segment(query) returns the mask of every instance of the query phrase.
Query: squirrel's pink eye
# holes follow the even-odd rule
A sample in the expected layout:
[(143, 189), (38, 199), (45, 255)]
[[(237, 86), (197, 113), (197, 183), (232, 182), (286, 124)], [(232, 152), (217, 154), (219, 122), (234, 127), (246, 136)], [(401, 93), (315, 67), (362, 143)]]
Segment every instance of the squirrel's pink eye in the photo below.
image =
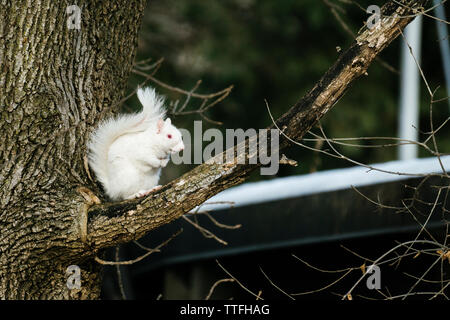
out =
[(171, 136), (173, 135), (169, 134), (166, 136), (170, 139), (173, 137)]

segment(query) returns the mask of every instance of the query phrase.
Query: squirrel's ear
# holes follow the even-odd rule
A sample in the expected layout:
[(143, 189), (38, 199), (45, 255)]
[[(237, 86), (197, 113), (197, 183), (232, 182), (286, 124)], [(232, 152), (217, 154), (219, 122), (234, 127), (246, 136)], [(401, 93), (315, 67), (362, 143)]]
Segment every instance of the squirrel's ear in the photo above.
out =
[(169, 118), (168, 117), (165, 121), (166, 124), (169, 125), (171, 124), (171, 119)]
[(162, 118), (158, 120), (157, 125), (157, 133), (158, 135), (161, 131), (164, 125), (164, 121)]

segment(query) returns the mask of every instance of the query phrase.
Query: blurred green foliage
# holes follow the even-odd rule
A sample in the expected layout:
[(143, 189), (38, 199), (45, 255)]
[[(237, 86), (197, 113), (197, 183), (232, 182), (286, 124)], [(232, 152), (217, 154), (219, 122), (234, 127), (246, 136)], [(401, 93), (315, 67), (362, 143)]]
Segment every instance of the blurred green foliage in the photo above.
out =
[[(156, 75), (157, 79), (189, 91), (199, 79), (203, 81), (197, 92), (209, 93), (218, 91), (232, 84), (234, 88), (229, 97), (208, 112), (207, 117), (223, 122), (222, 128), (266, 128), (271, 122), (263, 100), (268, 99), (274, 117), (278, 117), (286, 111), (303, 95), (307, 92), (339, 56), (339, 47), (345, 50), (353, 40), (336, 19), (324, 1), (310, 0), (297, 1), (293, 0), (154, 0), (149, 2), (141, 32), (137, 61), (151, 57), (155, 61), (163, 56), (165, 60)], [(331, 111), (320, 121), (328, 137), (357, 137), (374, 136), (395, 137), (397, 132), (397, 120), (399, 76), (383, 67), (380, 63), (374, 62), (368, 71), (368, 75), (358, 79)], [(440, 85), (435, 98), (446, 97), (439, 49), (434, 21), (426, 18), (424, 24), (422, 63), (427, 80), (433, 89)], [(337, 159), (294, 145), (285, 152), (288, 157), (299, 161), (299, 167), (281, 167), (278, 176), (288, 175), (353, 165), (346, 161)], [(340, 146), (339, 150), (347, 156), (360, 162), (373, 163), (396, 159), (396, 147), (364, 148)], [(344, 9), (336, 11), (355, 34), (369, 16), (363, 9), (377, 1), (358, 1), (361, 6), (328, 0)], [(401, 37), (382, 53), (381, 58), (395, 68), (399, 68)], [(429, 131), (429, 106), (430, 98), (422, 82), (421, 105), (421, 131)], [(449, 115), (448, 105), (445, 101), (434, 106), (433, 117), (435, 125), (442, 123)], [(441, 153), (450, 150), (450, 134), (447, 126), (437, 135)], [(174, 119), (178, 126), (192, 129), (193, 120), (202, 120), (198, 115), (178, 117)], [(166, 95), (169, 100), (184, 99), (180, 95), (157, 86), (158, 91)], [(166, 178), (172, 178), (191, 167), (183, 166), (168, 173)], [(130, 91), (143, 81), (143, 77), (133, 76), (130, 82)], [(377, 144), (383, 141), (359, 141), (364, 144)], [(422, 149), (419, 156), (431, 156)], [(193, 103), (188, 107), (194, 109), (199, 104)], [(204, 122), (204, 128), (215, 126)], [(137, 105), (134, 97), (129, 103)], [(313, 147), (315, 142), (305, 142)], [(329, 149), (325, 143), (321, 149)]]

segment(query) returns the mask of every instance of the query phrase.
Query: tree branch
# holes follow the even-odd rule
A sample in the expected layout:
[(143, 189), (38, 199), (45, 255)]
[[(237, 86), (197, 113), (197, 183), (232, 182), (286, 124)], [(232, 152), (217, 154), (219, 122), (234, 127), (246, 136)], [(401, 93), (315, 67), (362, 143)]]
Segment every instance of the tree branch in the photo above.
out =
[[(145, 198), (114, 203), (106, 203), (92, 206), (88, 213), (88, 232), (87, 243), (95, 250), (139, 238), (151, 230), (176, 219), (221, 191), (243, 182), (251, 172), (261, 165), (238, 164), (239, 157), (249, 158), (249, 154), (241, 154), (235, 151), (245, 147), (245, 142), (234, 148), (235, 154), (233, 161), (220, 164), (208, 162), (199, 166), (168, 184), (158, 191)], [(380, 52), (394, 40), (413, 18), (416, 12), (426, 1), (402, 0), (404, 1), (391, 1), (383, 6), (381, 18), (379, 24), (371, 30), (365, 28), (359, 35), (351, 47), (340, 55), (337, 61), (324, 75), (307, 94), (286, 113), (276, 121), (277, 127), (284, 131), (280, 138), (280, 150), (291, 144), (285, 135), (294, 140), (299, 141), (317, 122), (320, 118), (332, 108), (356, 79), (362, 75), (366, 74), (367, 69)], [(258, 138), (254, 136), (249, 140)], [(216, 157), (222, 157), (225, 153)]]

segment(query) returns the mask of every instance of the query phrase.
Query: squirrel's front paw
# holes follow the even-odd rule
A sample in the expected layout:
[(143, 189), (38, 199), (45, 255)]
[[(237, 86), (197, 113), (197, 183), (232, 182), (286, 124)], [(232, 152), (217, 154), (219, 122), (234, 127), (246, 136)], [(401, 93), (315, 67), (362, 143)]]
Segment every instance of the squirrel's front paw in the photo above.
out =
[(161, 160), (161, 167), (163, 167), (167, 166), (168, 162), (169, 162), (169, 158)]
[(158, 185), (149, 190), (141, 190), (138, 192), (134, 194), (129, 197), (126, 198), (128, 199), (134, 199), (143, 197), (149, 195), (149, 194), (162, 188), (162, 186), (160, 185)]
[(149, 194), (150, 192), (148, 191), (142, 190), (130, 196), (126, 197), (127, 201), (129, 199), (134, 199), (143, 197)]

